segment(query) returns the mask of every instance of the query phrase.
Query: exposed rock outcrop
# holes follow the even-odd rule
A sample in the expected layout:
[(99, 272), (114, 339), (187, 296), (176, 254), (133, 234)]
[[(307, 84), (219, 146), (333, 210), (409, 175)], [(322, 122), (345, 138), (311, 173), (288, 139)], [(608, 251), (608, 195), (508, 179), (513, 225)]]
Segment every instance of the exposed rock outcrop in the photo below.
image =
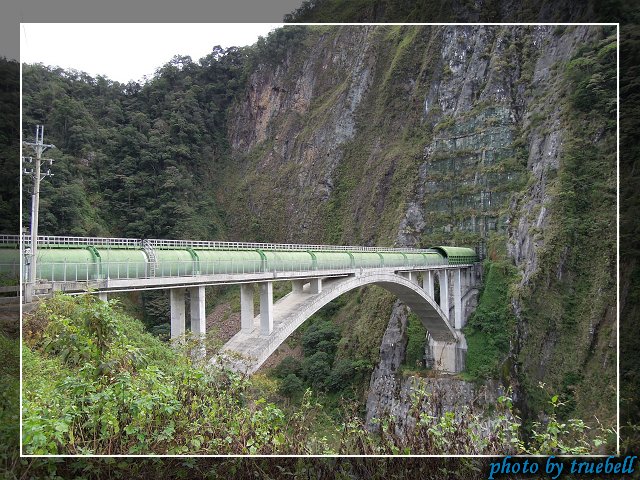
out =
[[(506, 248), (520, 274), (512, 306), (519, 321), (511, 354), (518, 377), (528, 377), (530, 386), (543, 377), (552, 361), (557, 363), (556, 389), (563, 384), (562, 376), (576, 368), (562, 357), (562, 341), (569, 333), (554, 326), (562, 321), (551, 313), (537, 324), (531, 324), (525, 301), (543, 290), (529, 289), (550, 249), (548, 233), (561, 223), (553, 208), (559, 196), (557, 185), (571, 128), (567, 115), (567, 64), (588, 45), (597, 45), (608, 34), (603, 27), (575, 26), (358, 26), (308, 29), (287, 51), (282, 63), (260, 65), (250, 76), (246, 97), (236, 105), (230, 121), (229, 136), (237, 172), (236, 203), (227, 207), (235, 213), (231, 221), (236, 237), (246, 239), (259, 231), (260, 240), (377, 245), (429, 246), (452, 242), (471, 245), (484, 243), (495, 232), (508, 238)], [(396, 375), (407, 317), (396, 304), (382, 342), (381, 361), (373, 375), (368, 400), (369, 418), (385, 409), (396, 409), (403, 382)], [(605, 345), (612, 332), (606, 328), (600, 341), (596, 336), (616, 299), (589, 286), (598, 302), (584, 307), (591, 329), (580, 325), (582, 361), (589, 361), (588, 345)], [(562, 251), (551, 259), (554, 278), (574, 282)], [(521, 369), (517, 358), (525, 342), (530, 347)], [(610, 136), (594, 135), (594, 146), (611, 140)], [(600, 267), (602, 282), (610, 271)]]

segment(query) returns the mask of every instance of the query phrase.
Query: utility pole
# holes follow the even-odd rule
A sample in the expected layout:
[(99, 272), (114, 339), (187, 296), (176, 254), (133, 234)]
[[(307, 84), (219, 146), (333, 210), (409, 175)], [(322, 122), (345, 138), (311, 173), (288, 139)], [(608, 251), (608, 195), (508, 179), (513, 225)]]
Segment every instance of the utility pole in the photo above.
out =
[(40, 183), (45, 177), (53, 175), (48, 167), (45, 173), (42, 173), (41, 165), (43, 161), (47, 162), (50, 167), (54, 161), (51, 159), (42, 159), (42, 153), (49, 148), (56, 148), (51, 144), (44, 144), (43, 140), (44, 132), (44, 125), (36, 125), (36, 131), (35, 142), (23, 142), (23, 146), (28, 146), (32, 148), (36, 155), (35, 159), (32, 157), (23, 157), (23, 161), (32, 164), (32, 168), (25, 168), (24, 173), (32, 175), (33, 179), (32, 205), (31, 214), (30, 241), (30, 248), (25, 250), (25, 263), (28, 268), (27, 273), (27, 279), (25, 291), (25, 303), (32, 302), (35, 291), (35, 285), (37, 278), (37, 271), (36, 269), (37, 257), (38, 213), (39, 209), (39, 199)]

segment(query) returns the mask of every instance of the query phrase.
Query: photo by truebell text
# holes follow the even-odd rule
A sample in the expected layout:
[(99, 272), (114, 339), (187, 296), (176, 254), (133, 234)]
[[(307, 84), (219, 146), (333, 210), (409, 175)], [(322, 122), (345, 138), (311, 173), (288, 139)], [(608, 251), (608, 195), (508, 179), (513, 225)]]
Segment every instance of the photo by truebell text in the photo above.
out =
[(499, 461), (489, 463), (489, 471), (488, 480), (495, 480), (499, 475), (516, 474), (536, 474), (556, 480), (563, 474), (602, 475), (615, 475), (630, 474), (634, 472), (634, 465), (637, 460), (637, 456), (616, 457), (612, 455), (605, 458), (564, 459), (553, 456), (546, 458), (514, 458), (510, 456), (505, 456)]

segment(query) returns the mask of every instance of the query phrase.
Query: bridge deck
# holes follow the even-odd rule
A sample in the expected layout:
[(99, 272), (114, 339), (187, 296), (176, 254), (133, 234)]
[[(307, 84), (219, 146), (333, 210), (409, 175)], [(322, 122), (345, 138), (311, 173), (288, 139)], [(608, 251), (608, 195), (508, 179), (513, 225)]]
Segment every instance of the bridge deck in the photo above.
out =
[(124, 291), (147, 289), (158, 289), (199, 286), (206, 286), (273, 281), (283, 281), (300, 279), (341, 277), (354, 275), (369, 271), (384, 272), (402, 272), (450, 269), (469, 267), (469, 265), (438, 265), (427, 267), (423, 266), (413, 267), (384, 267), (364, 269), (359, 268), (320, 270), (307, 270), (283, 272), (271, 272), (175, 276), (122, 279), (106, 279), (82, 281), (50, 281), (46, 282), (55, 291), (84, 293), (91, 290), (112, 293)]

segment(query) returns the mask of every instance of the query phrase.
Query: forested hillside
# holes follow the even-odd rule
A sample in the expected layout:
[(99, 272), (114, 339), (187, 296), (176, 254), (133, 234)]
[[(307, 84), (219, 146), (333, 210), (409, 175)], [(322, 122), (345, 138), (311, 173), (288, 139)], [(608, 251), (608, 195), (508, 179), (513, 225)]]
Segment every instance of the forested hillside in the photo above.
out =
[[(522, 409), (534, 417), (545, 407), (537, 385), (542, 380), (566, 403), (565, 415), (595, 413), (608, 422), (614, 417), (614, 308), (615, 116), (615, 31), (610, 27), (286, 27), (249, 48), (214, 51), (198, 62), (177, 56), (144, 85), (114, 83), (105, 78), (29, 64), (23, 68), (24, 135), (28, 136), (37, 122), (45, 124), (47, 141), (56, 144), (54, 176), (42, 189), (41, 233), (48, 234), (423, 246), (439, 243), (479, 245), (506, 274), (484, 298), (487, 303), (499, 293), (502, 301), (481, 307), (470, 324), (470, 354), (491, 343), (491, 358), (476, 380), (494, 377), (517, 386)], [(345, 298), (328, 320), (341, 335), (326, 351), (308, 350), (321, 371), (351, 375), (361, 367), (368, 373), (380, 360), (380, 346), (394, 301), (372, 288)], [(143, 297), (149, 327), (167, 320), (163, 299), (157, 294)], [(424, 331), (415, 330), (408, 342), (424, 349)], [(594, 391), (611, 390), (611, 396), (597, 397)], [(498, 342), (490, 332), (505, 332)]]
[(581, 1), (557, 0), (538, 1), (530, 0), (517, 1), (511, 0), (486, 0), (475, 2), (467, 2), (459, 0), (420, 0), (416, 1), (406, 0), (303, 0), (302, 5), (284, 18), (288, 22), (344, 22), (348, 21), (369, 22), (430, 22), (434, 21), (445, 22), (492, 22), (499, 18), (503, 22), (555, 22), (570, 21), (577, 22), (584, 18), (603, 17), (609, 22), (613, 13), (621, 7), (619, 2), (608, 0), (587, 0)]
[(136, 83), (124, 85), (102, 77), (92, 78), (83, 73), (50, 68), (39, 65), (24, 66), (23, 75), (24, 136), (28, 139), (37, 123), (45, 124), (47, 140), (58, 147), (48, 154), (55, 159), (55, 177), (43, 184), (41, 230), (42, 234), (103, 235), (154, 238), (219, 238), (224, 235), (215, 199), (220, 172), (227, 156), (226, 111), (238, 90), (243, 87), (243, 70), (246, 66), (247, 54), (238, 49), (226, 51), (218, 49), (196, 64), (189, 58), (177, 57), (159, 69), (154, 78), (143, 86)]
[(18, 188), (20, 167), (19, 162), (19, 108), (20, 104), (19, 91), (19, 63), (15, 61), (8, 61), (0, 58), (0, 75), (3, 80), (0, 95), (0, 107), (1, 111), (0, 120), (0, 170), (3, 174), (0, 180), (0, 232), (6, 234), (17, 234), (19, 230), (19, 201)]

